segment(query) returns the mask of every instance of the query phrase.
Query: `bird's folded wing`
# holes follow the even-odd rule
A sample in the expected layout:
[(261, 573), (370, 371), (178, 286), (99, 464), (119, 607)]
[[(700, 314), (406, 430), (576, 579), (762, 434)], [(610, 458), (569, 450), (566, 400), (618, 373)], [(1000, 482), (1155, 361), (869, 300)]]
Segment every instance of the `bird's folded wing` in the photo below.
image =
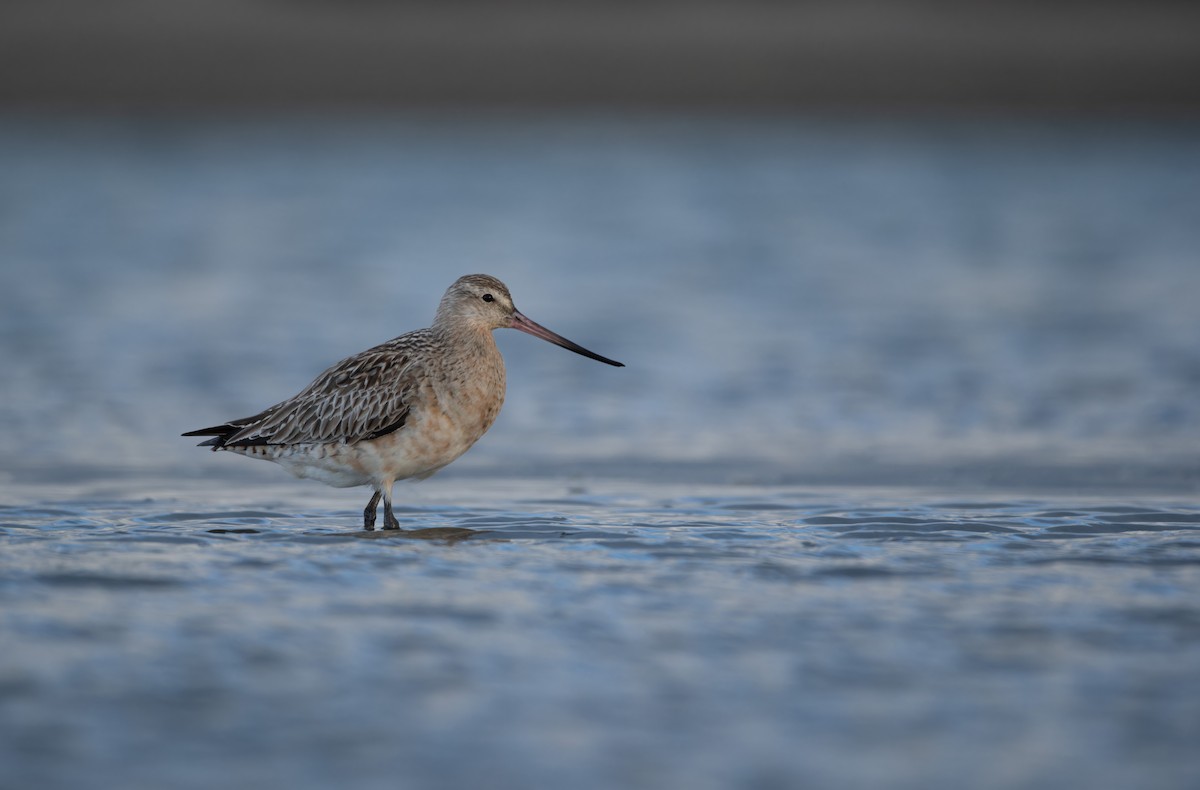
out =
[(253, 417), (231, 423), (241, 429), (226, 438), (222, 446), (306, 444), (317, 443), (354, 442), (377, 438), (402, 428), (407, 420), (415, 387), (414, 365), (411, 356), (399, 354), (386, 344), (341, 361), (325, 371), (297, 395)]

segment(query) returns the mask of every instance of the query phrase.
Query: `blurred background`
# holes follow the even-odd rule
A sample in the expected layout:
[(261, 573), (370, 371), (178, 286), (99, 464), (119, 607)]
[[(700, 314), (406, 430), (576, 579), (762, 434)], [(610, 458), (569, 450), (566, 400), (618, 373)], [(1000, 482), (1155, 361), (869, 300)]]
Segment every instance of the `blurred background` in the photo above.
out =
[[(1200, 737), (1200, 512), (1200, 3), (1163, 0), (524, 1), (224, 0), (3, 0), (0, 28), (0, 786), (50, 788), (637, 788), (1071, 788), (1175, 790), (1195, 785)], [(627, 367), (615, 370), (514, 332), (496, 333), (509, 369), (508, 403), (491, 433), (434, 480), (395, 489), (403, 525), (483, 528), (485, 538), (452, 545), (407, 539), (362, 540), (356, 529), (367, 494), (292, 480), (276, 466), (199, 450), (179, 433), (256, 412), (293, 394), (334, 361), (429, 322), (444, 288), (470, 271), (500, 276), (528, 316)]]
[(555, 108), (589, 106), (691, 109), (705, 107), (803, 110), (837, 108), (909, 110), (928, 107), (1139, 110), (1192, 109), (1199, 98), (1198, 6), (1182, 0), (1048, 0), (965, 0), (784, 0), (515, 1), (388, 2), (384, 0), (105, 0), (9, 0), (0, 13), (0, 98), (11, 102), (96, 108), (231, 108), (466, 106)]
[(456, 471), (641, 475), (684, 480), (1164, 488), (1194, 490), (1200, 477), (1200, 319), (1193, 303), (1200, 284), (1200, 5), (1184, 2), (938, 2), (507, 2), (11, 0), (0, 7), (0, 352), (6, 369), (3, 472), (23, 481), (218, 468), (249, 475), (277, 472), (196, 459), (180, 431), (256, 411), (293, 393), (334, 360), (428, 322), (442, 290), (459, 274), (483, 270), (507, 281), (526, 314), (630, 367), (614, 372), (515, 336), (500, 340), (510, 362), (510, 402), (494, 431)]

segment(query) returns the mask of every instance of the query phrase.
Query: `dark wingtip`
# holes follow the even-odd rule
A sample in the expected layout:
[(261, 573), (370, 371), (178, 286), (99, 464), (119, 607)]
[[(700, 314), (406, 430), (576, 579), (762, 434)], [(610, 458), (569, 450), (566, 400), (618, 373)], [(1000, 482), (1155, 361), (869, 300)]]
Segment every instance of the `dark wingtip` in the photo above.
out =
[(185, 437), (208, 436), (213, 437), (196, 445), (204, 448), (207, 446), (216, 448), (224, 446), (226, 439), (238, 429), (234, 426), (230, 425), (220, 425), (196, 430), (183, 433), (181, 436)]

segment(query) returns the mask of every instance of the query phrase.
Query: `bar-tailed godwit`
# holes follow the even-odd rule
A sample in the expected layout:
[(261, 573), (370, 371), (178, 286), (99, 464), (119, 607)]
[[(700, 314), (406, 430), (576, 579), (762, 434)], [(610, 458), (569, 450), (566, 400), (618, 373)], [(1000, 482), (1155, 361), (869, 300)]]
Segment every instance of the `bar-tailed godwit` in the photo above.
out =
[(592, 352), (539, 325), (516, 310), (508, 288), (493, 276), (470, 275), (459, 278), (444, 294), (431, 327), (416, 330), (345, 359), (326, 370), (298, 394), (255, 415), (183, 434), (214, 437), (198, 445), (276, 462), (297, 477), (315, 479), (336, 487), (370, 485), (375, 490), (364, 512), (364, 529), (373, 531), (380, 498), (384, 504), (384, 529), (400, 529), (392, 508), (392, 487), (397, 480), (428, 477), (461, 456), (490, 428), (499, 413), (505, 396), (505, 367), (491, 330), (515, 328), (611, 366), (624, 365)]

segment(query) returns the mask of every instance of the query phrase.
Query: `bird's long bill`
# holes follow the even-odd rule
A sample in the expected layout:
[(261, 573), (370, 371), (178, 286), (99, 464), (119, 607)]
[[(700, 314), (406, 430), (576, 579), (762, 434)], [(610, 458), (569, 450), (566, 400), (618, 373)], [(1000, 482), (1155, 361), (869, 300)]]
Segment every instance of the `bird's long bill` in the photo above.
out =
[(612, 360), (597, 354), (553, 332), (528, 318), (518, 311), (514, 311), (510, 324), (511, 328), (517, 329), (589, 358), (614, 366), (623, 367), (623, 363)]

